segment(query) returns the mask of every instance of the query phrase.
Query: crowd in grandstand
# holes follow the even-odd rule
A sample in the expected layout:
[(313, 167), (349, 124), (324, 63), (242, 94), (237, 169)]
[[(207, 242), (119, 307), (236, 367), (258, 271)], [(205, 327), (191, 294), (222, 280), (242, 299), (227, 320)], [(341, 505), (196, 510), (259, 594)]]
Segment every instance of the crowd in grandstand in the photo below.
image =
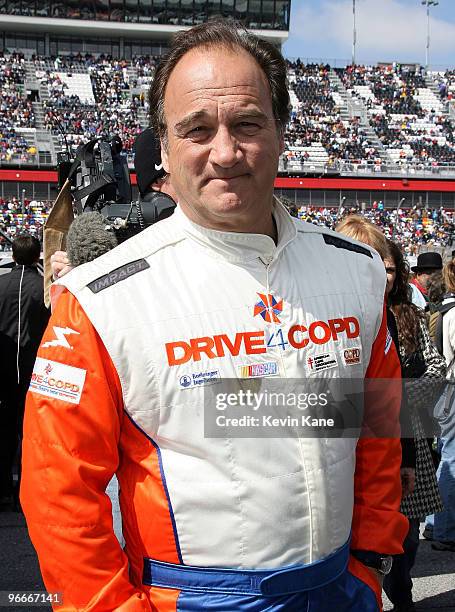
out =
[(447, 70), (444, 72), (437, 72), (433, 73), (433, 77), (438, 84), (440, 99), (449, 101), (453, 99), (453, 93), (455, 89), (455, 70)]
[(352, 161), (364, 160), (374, 161), (377, 157), (376, 149), (368, 141), (367, 137), (358, 117), (347, 120), (342, 120), (340, 114), (340, 103), (334, 96), (334, 91), (329, 78), (330, 69), (328, 65), (311, 64), (305, 65), (298, 60), (294, 62), (287, 61), (292, 94), (293, 106), (290, 122), (286, 134), (286, 150), (285, 157), (286, 161), (298, 160), (302, 163), (314, 161), (314, 146), (317, 142), (323, 149), (326, 155), (325, 163), (330, 166), (339, 160)]
[(367, 209), (364, 203), (352, 207), (339, 209), (335, 208), (308, 206), (304, 205), (298, 208), (297, 213), (300, 218), (306, 221), (334, 229), (339, 221), (347, 214), (360, 213), (384, 231), (385, 236), (394, 239), (402, 248), (407, 256), (417, 255), (421, 246), (442, 247), (450, 247), (455, 241), (455, 213), (444, 208), (426, 209), (415, 207), (411, 209), (398, 209), (398, 219), (396, 209), (385, 209), (382, 202), (374, 202), (371, 208)]
[(433, 167), (442, 163), (451, 164), (455, 163), (455, 153), (453, 131), (444, 102), (447, 85), (439, 88), (440, 97), (436, 96), (429, 88), (421, 69), (405, 67), (396, 64), (385, 66), (349, 66), (343, 69), (335, 69), (350, 97), (362, 101), (369, 114), (369, 121), (384, 147), (389, 150), (394, 161), (400, 164), (411, 163), (426, 167)]
[[(55, 134), (65, 134), (69, 143), (76, 145), (95, 137), (107, 137), (115, 133), (121, 137), (125, 151), (131, 151), (135, 137), (142, 130), (137, 111), (144, 103), (142, 92), (133, 94), (131, 90), (150, 81), (153, 71), (153, 59), (137, 57), (133, 63), (139, 76), (130, 80), (127, 62), (102, 55), (97, 58), (88, 54), (84, 56), (80, 54), (60, 61), (56, 58), (52, 60), (54, 69), (50, 69), (47, 61), (37, 57), (34, 58), (37, 74), (42, 86), (47, 88), (49, 99), (43, 102), (45, 128), (50, 130)], [(83, 100), (76, 94), (67, 92), (68, 87), (62, 76), (62, 71), (80, 70), (82, 66), (90, 77), (94, 100)]]
[(19, 53), (5, 54), (0, 51), (0, 83), (3, 89), (12, 85), (23, 83), (25, 74), (25, 59), (23, 54)]
[[(13, 198), (8, 199), (0, 198), (0, 229), (7, 236), (12, 239), (17, 234), (23, 232), (27, 232), (35, 236), (41, 240), (43, 227), (53, 202), (32, 200), (26, 198), (23, 202), (17, 198)], [(4, 236), (0, 234), (0, 250), (10, 250), (10, 245), (8, 241)]]
[(158, 56), (139, 56), (132, 59), (132, 65), (135, 69), (139, 78), (140, 79), (147, 79), (149, 80), (153, 78), (157, 64), (158, 64), (159, 58)]
[[(442, 165), (455, 164), (455, 138), (447, 109), (455, 88), (455, 71), (425, 74), (420, 68), (396, 65), (359, 66), (331, 69), (330, 65), (312, 64), (287, 60), (293, 113), (286, 134), (285, 168), (307, 167), (313, 164), (351, 168), (363, 164), (377, 170), (383, 169), (384, 163), (407, 167), (411, 165), (418, 169), (434, 169)], [(107, 56), (78, 53), (66, 56), (32, 57), (29, 65), (34, 67), (37, 80), (46, 94), (40, 99), (44, 112), (44, 129), (60, 134), (64, 131), (69, 142), (77, 144), (90, 138), (115, 133), (120, 135), (128, 153), (146, 115), (137, 112), (146, 102), (146, 91), (154, 73), (159, 57), (139, 56), (128, 61)], [(0, 54), (0, 82), (2, 89), (0, 96), (0, 161), (15, 162), (33, 161), (36, 151), (32, 134), (29, 138), (20, 131), (24, 128), (33, 130), (36, 125), (32, 104), (24, 92), (26, 69), (26, 62), (23, 54), (15, 53), (10, 55)], [(90, 78), (92, 101), (85, 100), (73, 91), (69, 93), (63, 77), (75, 73), (84, 74)], [(362, 111), (353, 114), (348, 108), (351, 103)], [(371, 127), (381, 143), (371, 137)], [(384, 150), (388, 152), (390, 162), (385, 162)], [(429, 88), (429, 80), (435, 85), (433, 93)]]
[[(400, 244), (407, 255), (413, 255), (417, 254), (421, 246), (442, 247), (450, 247), (455, 241), (455, 212), (442, 208), (426, 209), (415, 207), (411, 209), (399, 209), (397, 218), (395, 209), (385, 209), (381, 201), (373, 203), (372, 208), (367, 208), (364, 203), (343, 209), (302, 205), (297, 209), (296, 214), (303, 220), (334, 229), (342, 217), (353, 212), (359, 212), (382, 229), (387, 237), (393, 237)], [(42, 229), (53, 202), (24, 199), (24, 203), (16, 198), (6, 199), (0, 199), (0, 228), (10, 237), (21, 231), (28, 231), (40, 237)], [(9, 247), (4, 239), (0, 237), (0, 249)]]
[(7, 162), (26, 162), (35, 160), (36, 150), (34, 144), (29, 143), (23, 132), (22, 128), (35, 128), (35, 121), (32, 103), (26, 97), (24, 90), (25, 69), (24, 64), (25, 60), (23, 54), (15, 53), (7, 56), (0, 52), (0, 161)]

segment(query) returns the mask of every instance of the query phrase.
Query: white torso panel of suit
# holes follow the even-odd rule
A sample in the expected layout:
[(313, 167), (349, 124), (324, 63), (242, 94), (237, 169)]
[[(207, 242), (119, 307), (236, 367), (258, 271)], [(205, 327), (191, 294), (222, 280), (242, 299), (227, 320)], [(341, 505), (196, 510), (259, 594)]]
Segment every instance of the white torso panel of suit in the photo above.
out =
[[(266, 235), (228, 233), (205, 229), (190, 222), (178, 208), (172, 217), (148, 229), (93, 262), (80, 267), (61, 281), (77, 298), (104, 342), (117, 370), (122, 387), (125, 410), (137, 426), (158, 446), (183, 563), (207, 567), (272, 568), (317, 561), (347, 542), (351, 528), (356, 439), (268, 438), (204, 438), (203, 410), (205, 382), (241, 377), (247, 367), (265, 363), (264, 369), (286, 379), (308, 379), (313, 376), (363, 378), (382, 319), (385, 278), (384, 267), (376, 251), (328, 230), (293, 219), (275, 202), (274, 215), (278, 232), (278, 245)], [(314, 373), (314, 358), (324, 353), (336, 362)], [(355, 349), (356, 360), (346, 361), (345, 350)]]

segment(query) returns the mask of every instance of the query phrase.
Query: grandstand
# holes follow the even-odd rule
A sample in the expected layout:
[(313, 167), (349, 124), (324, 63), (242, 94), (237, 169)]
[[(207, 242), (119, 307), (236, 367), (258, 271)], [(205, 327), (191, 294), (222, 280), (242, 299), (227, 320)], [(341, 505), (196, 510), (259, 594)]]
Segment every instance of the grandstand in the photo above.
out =
[[(55, 192), (57, 156), (68, 147), (73, 153), (79, 144), (95, 137), (105, 138), (115, 133), (120, 135), (131, 167), (134, 137), (147, 125), (146, 96), (159, 56), (166, 51), (172, 33), (203, 22), (216, 15), (237, 19), (260, 36), (279, 46), (288, 38), (291, 0), (147, 0), (99, 0), (95, 2), (42, 0), (1, 0), (0, 5), (1, 34), (0, 39), (0, 82), (2, 86), (0, 97), (0, 196), (19, 197), (24, 186), (31, 197), (51, 199)], [(19, 168), (14, 185), (3, 168)]]
[[(79, 144), (95, 137), (106, 138), (115, 133), (121, 136), (130, 167), (133, 161), (132, 148), (135, 137), (147, 124), (147, 93), (156, 66), (173, 33), (217, 15), (238, 19), (260, 36), (279, 46), (288, 38), (291, 0), (147, 0), (100, 0), (96, 2), (15, 0), (0, 1), (0, 17), (3, 27), (0, 39), (0, 195), (4, 202), (31, 200), (45, 202), (55, 199), (57, 188), (57, 156), (68, 149), (73, 153)], [(298, 60), (287, 60), (293, 114), (285, 135), (286, 146), (280, 162), (275, 192), (298, 208), (307, 206), (322, 210), (343, 207), (422, 209), (455, 209), (455, 149), (454, 130), (455, 108), (455, 71), (425, 72), (419, 64), (336, 67)]]

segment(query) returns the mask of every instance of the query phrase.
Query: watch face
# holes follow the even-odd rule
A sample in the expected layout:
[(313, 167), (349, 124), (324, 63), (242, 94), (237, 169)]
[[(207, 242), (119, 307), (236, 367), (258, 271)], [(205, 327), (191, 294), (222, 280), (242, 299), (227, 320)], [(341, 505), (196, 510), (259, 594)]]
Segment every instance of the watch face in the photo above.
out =
[(381, 558), (381, 562), (380, 573), (384, 574), (385, 575), (389, 574), (391, 570), (393, 561), (393, 557), (391, 556), (386, 556), (388, 557), (383, 557)]

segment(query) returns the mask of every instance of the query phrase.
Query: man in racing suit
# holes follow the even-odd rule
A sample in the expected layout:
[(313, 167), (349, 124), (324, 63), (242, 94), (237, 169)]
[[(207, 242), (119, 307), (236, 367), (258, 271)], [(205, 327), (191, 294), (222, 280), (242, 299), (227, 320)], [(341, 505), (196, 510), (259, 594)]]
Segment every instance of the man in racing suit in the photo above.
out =
[[(56, 306), (39, 351), (29, 394), (25, 427), (22, 502), (32, 540), (37, 550), (46, 588), (64, 593), (62, 610), (181, 611), (375, 611), (380, 609), (381, 589), (378, 570), (384, 570), (389, 555), (401, 552), (408, 521), (398, 512), (401, 497), (399, 438), (235, 437), (204, 437), (204, 393), (223, 380), (268, 375), (301, 381), (303, 388), (313, 378), (398, 378), (399, 367), (383, 314), (385, 271), (377, 253), (364, 245), (291, 218), (272, 194), (288, 111), (285, 64), (278, 50), (225, 22), (214, 21), (177, 35), (169, 56), (156, 73), (151, 95), (155, 126), (161, 133), (163, 162), (180, 200), (174, 216), (148, 229), (103, 256), (70, 272), (52, 289)], [(104, 489), (115, 472), (119, 480), (125, 547), (122, 551), (113, 533), (110, 505)], [(397, 435), (400, 384), (386, 387), (376, 408)]]

